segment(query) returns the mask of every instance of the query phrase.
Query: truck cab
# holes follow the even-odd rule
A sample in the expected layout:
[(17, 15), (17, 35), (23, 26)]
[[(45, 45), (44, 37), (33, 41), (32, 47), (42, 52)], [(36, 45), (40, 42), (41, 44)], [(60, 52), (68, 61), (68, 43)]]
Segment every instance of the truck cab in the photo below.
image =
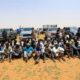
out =
[(22, 40), (25, 39), (33, 38), (32, 37), (32, 32), (33, 28), (21, 28), (20, 37)]
[(7, 34), (7, 39), (12, 38), (10, 39), (15, 39), (16, 37), (16, 32), (11, 28), (3, 28), (5, 29), (0, 29), (0, 40), (3, 40), (3, 31), (5, 30)]

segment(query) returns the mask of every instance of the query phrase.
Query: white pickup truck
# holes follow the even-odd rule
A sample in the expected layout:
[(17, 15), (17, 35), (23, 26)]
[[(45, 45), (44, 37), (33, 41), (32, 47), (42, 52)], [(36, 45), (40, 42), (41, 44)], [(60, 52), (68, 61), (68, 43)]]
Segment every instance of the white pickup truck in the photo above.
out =
[(25, 39), (33, 38), (32, 37), (32, 32), (33, 28), (21, 28), (20, 37), (22, 40)]

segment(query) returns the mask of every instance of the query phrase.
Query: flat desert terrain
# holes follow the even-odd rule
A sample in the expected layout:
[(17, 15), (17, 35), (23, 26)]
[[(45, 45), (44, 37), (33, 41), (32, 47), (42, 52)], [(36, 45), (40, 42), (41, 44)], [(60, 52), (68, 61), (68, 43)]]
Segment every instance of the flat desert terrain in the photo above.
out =
[(11, 61), (13, 62), (9, 63), (7, 60), (1, 63), (0, 64), (0, 80), (80, 80), (80, 59), (76, 58), (71, 58), (69, 59), (65, 57), (65, 61), (61, 60), (60, 61), (56, 60), (56, 62), (51, 61), (53, 60), (47, 59), (45, 64), (44, 62), (43, 64), (43, 60), (41, 59), (40, 58), (40, 63), (36, 64), (35, 63), (34, 59), (32, 58), (26, 63), (22, 60), (24, 59), (16, 59)]

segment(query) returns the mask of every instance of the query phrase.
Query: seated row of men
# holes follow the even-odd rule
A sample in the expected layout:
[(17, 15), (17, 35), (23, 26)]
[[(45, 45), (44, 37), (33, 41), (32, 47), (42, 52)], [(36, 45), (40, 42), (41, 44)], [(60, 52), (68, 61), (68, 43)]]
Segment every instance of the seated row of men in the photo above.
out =
[(48, 57), (54, 61), (56, 60), (54, 59), (64, 59), (64, 55), (67, 55), (69, 58), (70, 56), (74, 57), (74, 55), (78, 55), (76, 56), (80, 57), (80, 38), (76, 39), (71, 39), (73, 38), (69, 39), (71, 38), (66, 38), (65, 42), (64, 39), (60, 39), (60, 40), (55, 39), (53, 40), (54, 39), (46, 40), (40, 40), (36, 41), (35, 39), (30, 39), (23, 41), (16, 42), (13, 40), (10, 42), (7, 41), (4, 43), (1, 42), (0, 45), (0, 58), (1, 60), (5, 60), (5, 58), (8, 58), (10, 63), (14, 56), (15, 57), (23, 57), (23, 59), (26, 63), (29, 59), (29, 58), (33, 56), (34, 53), (36, 57), (35, 60), (35, 61), (37, 64), (40, 60), (41, 55), (43, 59), (43, 63), (44, 62), (46, 61), (46, 57)]

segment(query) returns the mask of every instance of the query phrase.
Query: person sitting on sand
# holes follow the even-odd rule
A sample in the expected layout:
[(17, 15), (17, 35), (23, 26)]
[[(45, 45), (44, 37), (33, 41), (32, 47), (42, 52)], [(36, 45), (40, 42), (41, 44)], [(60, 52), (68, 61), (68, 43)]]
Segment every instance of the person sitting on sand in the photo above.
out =
[(40, 58), (41, 54), (41, 52), (40, 41), (38, 41), (36, 45), (35, 56), (36, 54), (36, 63), (39, 63)]
[(9, 62), (11, 62), (12, 57), (21, 57), (22, 52), (22, 48), (21, 47), (17, 42), (13, 48), (10, 44), (9, 46), (10, 50), (9, 55)]
[(24, 47), (23, 52), (23, 57), (26, 62), (27, 62), (30, 57), (31, 57), (34, 50), (31, 46), (30, 43), (26, 43), (28, 44)]

